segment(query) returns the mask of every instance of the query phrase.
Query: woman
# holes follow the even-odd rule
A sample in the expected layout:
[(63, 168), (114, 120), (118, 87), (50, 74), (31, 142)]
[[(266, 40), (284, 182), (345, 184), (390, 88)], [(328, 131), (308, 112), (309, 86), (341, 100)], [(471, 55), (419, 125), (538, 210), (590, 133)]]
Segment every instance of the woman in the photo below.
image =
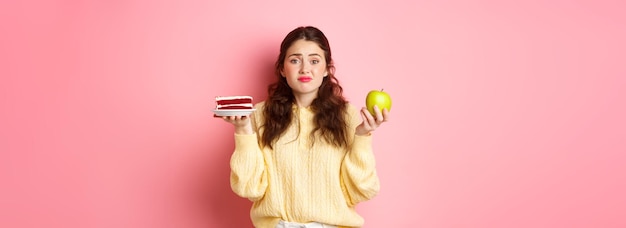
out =
[(334, 69), (329, 42), (323, 33), (317, 27), (297, 27), (287, 35), (281, 44), (275, 72), (278, 81), (268, 87), (268, 99), (255, 105), (256, 111), (249, 116), (221, 117), (235, 126), (235, 150), (231, 158), (231, 187), (236, 194), (252, 200), (251, 219), (256, 228), (299, 227), (361, 227), (365, 221), (355, 210), (355, 204), (373, 198), (379, 192), (379, 180), (376, 174), (371, 132), (389, 119), (389, 111), (375, 108), (375, 115), (370, 114), (366, 108), (357, 109), (346, 101), (342, 94), (342, 88), (333, 74)]

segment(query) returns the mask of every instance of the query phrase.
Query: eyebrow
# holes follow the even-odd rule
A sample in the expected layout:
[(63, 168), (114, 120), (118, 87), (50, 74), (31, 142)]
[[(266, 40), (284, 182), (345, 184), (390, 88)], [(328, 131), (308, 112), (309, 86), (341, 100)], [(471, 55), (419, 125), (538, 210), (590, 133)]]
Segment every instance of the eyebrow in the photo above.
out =
[[(302, 56), (304, 55), (297, 53), (293, 53), (295, 54), (292, 54), (286, 57), (297, 56)], [(312, 53), (312, 54), (307, 55), (310, 56), (317, 56), (321, 57), (321, 55), (316, 53)]]

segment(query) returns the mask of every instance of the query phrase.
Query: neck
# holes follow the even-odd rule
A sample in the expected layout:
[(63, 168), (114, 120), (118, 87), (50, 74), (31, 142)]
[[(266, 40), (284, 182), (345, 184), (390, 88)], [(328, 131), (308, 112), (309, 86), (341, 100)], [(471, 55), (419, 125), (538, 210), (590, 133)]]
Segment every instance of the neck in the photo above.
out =
[(311, 93), (309, 94), (294, 94), (294, 96), (296, 103), (299, 107), (305, 107), (305, 108), (310, 106), (315, 98), (317, 97), (317, 93)]

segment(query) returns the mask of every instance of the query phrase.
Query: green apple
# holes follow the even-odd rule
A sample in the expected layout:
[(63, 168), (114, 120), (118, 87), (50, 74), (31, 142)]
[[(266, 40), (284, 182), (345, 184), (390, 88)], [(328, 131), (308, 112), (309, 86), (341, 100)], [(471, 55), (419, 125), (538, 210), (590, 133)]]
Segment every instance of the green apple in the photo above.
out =
[(380, 109), (381, 113), (383, 109), (387, 109), (387, 111), (390, 111), (392, 103), (392, 101), (390, 95), (381, 89), (380, 91), (376, 90), (373, 90), (368, 93), (366, 97), (366, 107), (370, 113), (375, 117), (374, 106), (375, 105)]

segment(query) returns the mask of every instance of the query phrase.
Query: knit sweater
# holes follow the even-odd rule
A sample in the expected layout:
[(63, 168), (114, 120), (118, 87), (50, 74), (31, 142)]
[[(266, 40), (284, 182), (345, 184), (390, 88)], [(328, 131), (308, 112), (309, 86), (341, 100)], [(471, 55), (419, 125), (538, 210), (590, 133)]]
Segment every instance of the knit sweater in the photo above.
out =
[(273, 145), (273, 150), (268, 147), (260, 148), (259, 137), (262, 133), (260, 126), (264, 119), (263, 112), (264, 102), (255, 105), (256, 110), (252, 115), (253, 134), (235, 134), (235, 149), (230, 162), (231, 171), (230, 180), (232, 190), (239, 196), (247, 198), (253, 202), (250, 214), (254, 226), (258, 228), (274, 228), (280, 220), (303, 223), (316, 222), (344, 227), (361, 227), (365, 221), (355, 210), (355, 204), (372, 198), (379, 192), (379, 181), (375, 168), (375, 159), (372, 149), (372, 136), (355, 136), (355, 129), (362, 121), (359, 111), (348, 103), (348, 124), (349, 148), (339, 148), (330, 144), (318, 137), (311, 138), (310, 134), (314, 126), (313, 121), (314, 112), (307, 108), (300, 108), (294, 105), (294, 121), (285, 132)]

